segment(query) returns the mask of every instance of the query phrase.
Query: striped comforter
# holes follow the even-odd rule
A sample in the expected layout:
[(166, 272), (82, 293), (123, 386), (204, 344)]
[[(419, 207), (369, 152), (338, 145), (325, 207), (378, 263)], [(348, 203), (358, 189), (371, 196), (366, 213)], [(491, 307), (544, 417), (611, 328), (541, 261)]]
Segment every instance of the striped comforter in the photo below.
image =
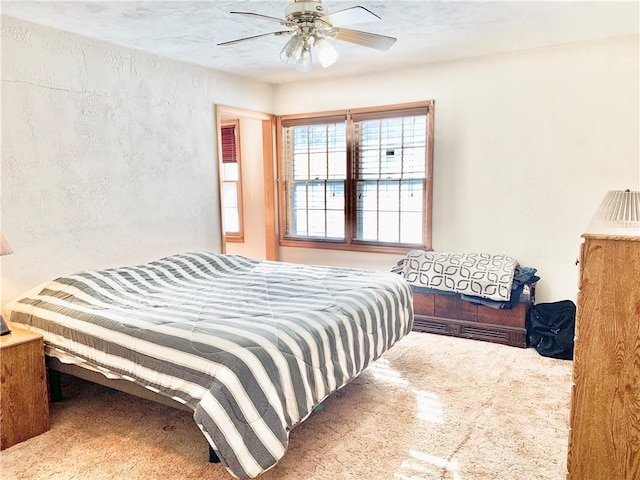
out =
[(237, 478), (253, 478), (275, 465), (285, 454), (290, 430), (310, 415), (315, 405), (351, 380), (411, 330), (413, 316), (411, 290), (399, 274), (261, 261), (235, 256), (201, 252), (175, 255), (140, 266), (85, 272), (54, 280), (37, 295), (22, 299), (13, 308), (11, 321), (43, 334), (49, 352), (63, 352), (92, 367), (138, 383), (185, 404), (194, 410), (194, 419), (230, 473)]

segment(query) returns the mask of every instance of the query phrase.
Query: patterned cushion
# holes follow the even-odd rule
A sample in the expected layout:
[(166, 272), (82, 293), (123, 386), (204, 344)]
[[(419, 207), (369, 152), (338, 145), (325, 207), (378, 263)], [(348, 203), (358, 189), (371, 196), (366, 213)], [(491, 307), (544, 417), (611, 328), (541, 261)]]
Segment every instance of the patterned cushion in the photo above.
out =
[(407, 254), (403, 269), (403, 274), (405, 278), (411, 285), (477, 296), (499, 301), (509, 301), (515, 268), (519, 264), (516, 260), (505, 255), (494, 255), (486, 253), (448, 253), (416, 250), (412, 250)]

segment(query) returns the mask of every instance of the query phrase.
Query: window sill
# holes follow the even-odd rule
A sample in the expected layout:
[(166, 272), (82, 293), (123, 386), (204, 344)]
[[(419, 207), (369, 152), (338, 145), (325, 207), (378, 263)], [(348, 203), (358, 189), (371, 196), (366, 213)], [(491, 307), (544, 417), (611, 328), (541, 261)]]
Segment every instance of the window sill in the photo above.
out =
[(371, 253), (396, 254), (404, 255), (409, 251), (414, 249), (423, 250), (431, 250), (430, 246), (422, 245), (385, 245), (375, 244), (353, 243), (349, 244), (345, 242), (335, 241), (318, 241), (290, 239), (280, 239), (280, 247), (290, 247), (316, 249), (366, 252)]
[(228, 235), (224, 237), (224, 241), (228, 243), (244, 243), (244, 237), (242, 236), (228, 236)]

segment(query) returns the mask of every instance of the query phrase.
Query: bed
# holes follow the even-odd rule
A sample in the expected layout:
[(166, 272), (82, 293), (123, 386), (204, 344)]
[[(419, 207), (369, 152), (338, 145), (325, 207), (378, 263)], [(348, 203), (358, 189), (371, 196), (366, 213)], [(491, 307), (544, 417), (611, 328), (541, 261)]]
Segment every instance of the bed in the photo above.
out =
[(144, 265), (83, 272), (52, 281), (35, 294), (17, 300), (11, 307), (11, 323), (43, 334), (48, 367), (65, 371), (65, 367), (86, 372), (88, 378), (97, 377), (149, 392), (149, 397), (193, 411), (193, 417), (213, 450), (233, 477), (253, 478), (274, 466), (285, 455), (290, 430), (306, 419), (323, 399), (348, 383), (412, 329), (413, 317), (412, 292), (407, 282), (397, 275), (365, 270), (289, 264), (207, 252), (176, 254)]

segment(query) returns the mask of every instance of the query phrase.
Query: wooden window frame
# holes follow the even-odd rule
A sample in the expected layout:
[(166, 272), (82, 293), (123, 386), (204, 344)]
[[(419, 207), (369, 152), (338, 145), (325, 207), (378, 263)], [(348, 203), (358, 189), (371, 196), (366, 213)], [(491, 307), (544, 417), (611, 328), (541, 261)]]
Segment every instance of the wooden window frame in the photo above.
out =
[[(223, 153), (220, 154), (220, 172), (221, 176), (220, 185), (222, 190), (225, 182), (236, 182), (238, 215), (239, 232), (228, 232), (223, 229), (223, 237), (225, 242), (240, 243), (244, 243), (243, 212), (242, 175), (241, 135), (240, 128), (240, 122), (237, 118), (233, 120), (224, 120), (220, 122), (220, 152), (222, 152), (222, 137), (221, 132), (223, 126), (233, 125), (235, 129), (236, 153), (236, 162), (238, 166), (238, 181), (231, 181), (223, 179), (224, 171)], [(224, 216), (224, 210), (220, 213)], [(221, 196), (224, 194), (221, 190)]]
[[(411, 249), (432, 250), (433, 163), (434, 145), (434, 117), (435, 101), (430, 101), (390, 105), (385, 106), (302, 114), (277, 116), (276, 135), (278, 174), (277, 183), (279, 203), (279, 245), (289, 247), (359, 251), (377, 253), (405, 253)], [(404, 116), (411, 110), (426, 110), (427, 116), (425, 160), (425, 172), (423, 196), (423, 219), (422, 244), (409, 244), (389, 242), (376, 242), (354, 239), (353, 231), (356, 227), (355, 213), (357, 200), (354, 189), (356, 181), (354, 170), (353, 117), (360, 119), (392, 118), (396, 116)], [(344, 240), (299, 238), (287, 236), (287, 204), (288, 200), (285, 185), (285, 166), (283, 129), (289, 126), (318, 124), (335, 121), (342, 118), (346, 119), (347, 176), (345, 190), (345, 225)]]

